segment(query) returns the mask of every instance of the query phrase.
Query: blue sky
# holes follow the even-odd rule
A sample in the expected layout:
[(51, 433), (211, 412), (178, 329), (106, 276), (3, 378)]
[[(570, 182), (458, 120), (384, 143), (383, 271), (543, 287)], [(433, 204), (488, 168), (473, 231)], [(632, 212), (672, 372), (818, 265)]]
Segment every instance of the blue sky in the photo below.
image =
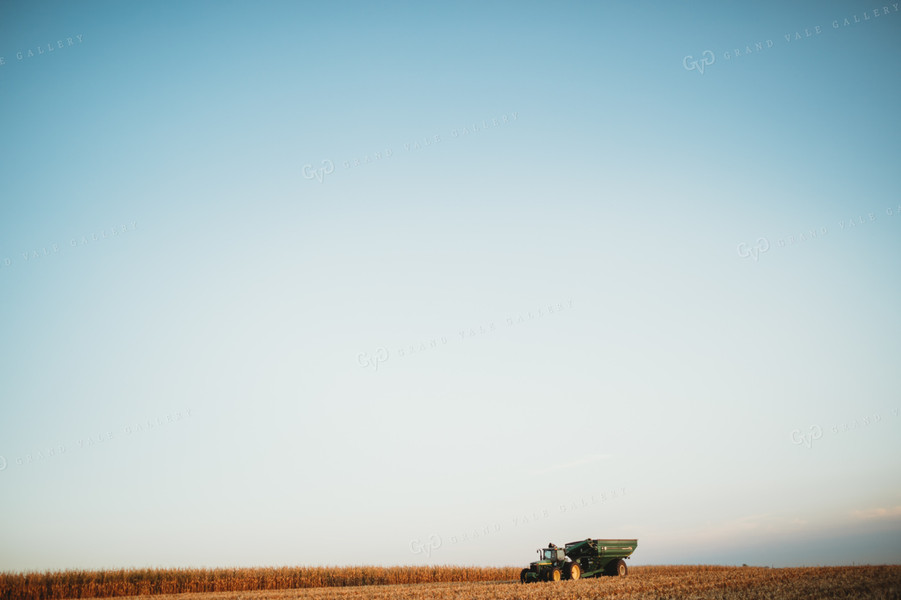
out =
[(539, 545), (588, 537), (638, 537), (634, 564), (689, 563), (804, 565), (901, 562), (901, 381), (896, 364), (901, 352), (901, 117), (901, 7), (876, 2), (726, 3), (387, 3), (202, 2), (120, 3), (11, 2), (0, 5), (0, 306), (0, 570), (304, 564), (527, 564)]

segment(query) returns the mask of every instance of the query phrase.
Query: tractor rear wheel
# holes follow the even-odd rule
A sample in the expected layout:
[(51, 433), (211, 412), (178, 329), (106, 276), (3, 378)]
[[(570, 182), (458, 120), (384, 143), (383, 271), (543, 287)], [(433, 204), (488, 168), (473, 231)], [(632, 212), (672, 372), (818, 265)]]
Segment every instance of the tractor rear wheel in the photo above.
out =
[(577, 580), (581, 578), (581, 569), (578, 563), (573, 562), (568, 564), (567, 569), (567, 579)]

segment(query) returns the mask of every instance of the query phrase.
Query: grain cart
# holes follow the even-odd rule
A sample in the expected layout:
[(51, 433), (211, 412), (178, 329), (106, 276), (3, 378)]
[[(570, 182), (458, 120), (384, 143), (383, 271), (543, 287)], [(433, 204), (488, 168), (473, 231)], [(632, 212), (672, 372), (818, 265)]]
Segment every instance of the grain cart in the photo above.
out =
[(627, 575), (627, 568), (624, 560), (630, 556), (637, 546), (637, 539), (586, 539), (581, 541), (567, 543), (564, 548), (560, 548), (553, 543), (549, 543), (548, 547), (538, 550), (540, 556), (539, 560), (531, 563), (529, 567), (522, 570), (520, 578), (522, 583), (529, 583), (539, 581), (558, 581), (563, 578), (576, 580), (582, 577), (595, 577), (605, 575), (622, 577)]

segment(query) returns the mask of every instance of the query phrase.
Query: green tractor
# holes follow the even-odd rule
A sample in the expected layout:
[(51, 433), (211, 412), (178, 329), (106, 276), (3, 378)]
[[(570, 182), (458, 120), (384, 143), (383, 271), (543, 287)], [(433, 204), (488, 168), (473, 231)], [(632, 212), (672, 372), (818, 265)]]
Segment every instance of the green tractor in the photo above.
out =
[(532, 563), (521, 571), (520, 579), (522, 583), (530, 583), (540, 581), (558, 581), (562, 579), (578, 580), (583, 577), (614, 576), (625, 577), (628, 571), (625, 561), (637, 547), (637, 539), (588, 539), (568, 543), (562, 549), (550, 542), (547, 548), (539, 549), (539, 560)]

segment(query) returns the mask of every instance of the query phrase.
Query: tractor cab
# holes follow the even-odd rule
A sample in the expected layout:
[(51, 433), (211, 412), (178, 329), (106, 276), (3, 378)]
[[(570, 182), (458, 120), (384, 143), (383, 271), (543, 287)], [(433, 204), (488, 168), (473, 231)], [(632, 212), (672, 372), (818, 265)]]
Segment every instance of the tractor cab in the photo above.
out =
[(546, 562), (559, 563), (565, 560), (565, 550), (554, 546), (552, 547), (538, 550), (540, 557), (539, 562)]

